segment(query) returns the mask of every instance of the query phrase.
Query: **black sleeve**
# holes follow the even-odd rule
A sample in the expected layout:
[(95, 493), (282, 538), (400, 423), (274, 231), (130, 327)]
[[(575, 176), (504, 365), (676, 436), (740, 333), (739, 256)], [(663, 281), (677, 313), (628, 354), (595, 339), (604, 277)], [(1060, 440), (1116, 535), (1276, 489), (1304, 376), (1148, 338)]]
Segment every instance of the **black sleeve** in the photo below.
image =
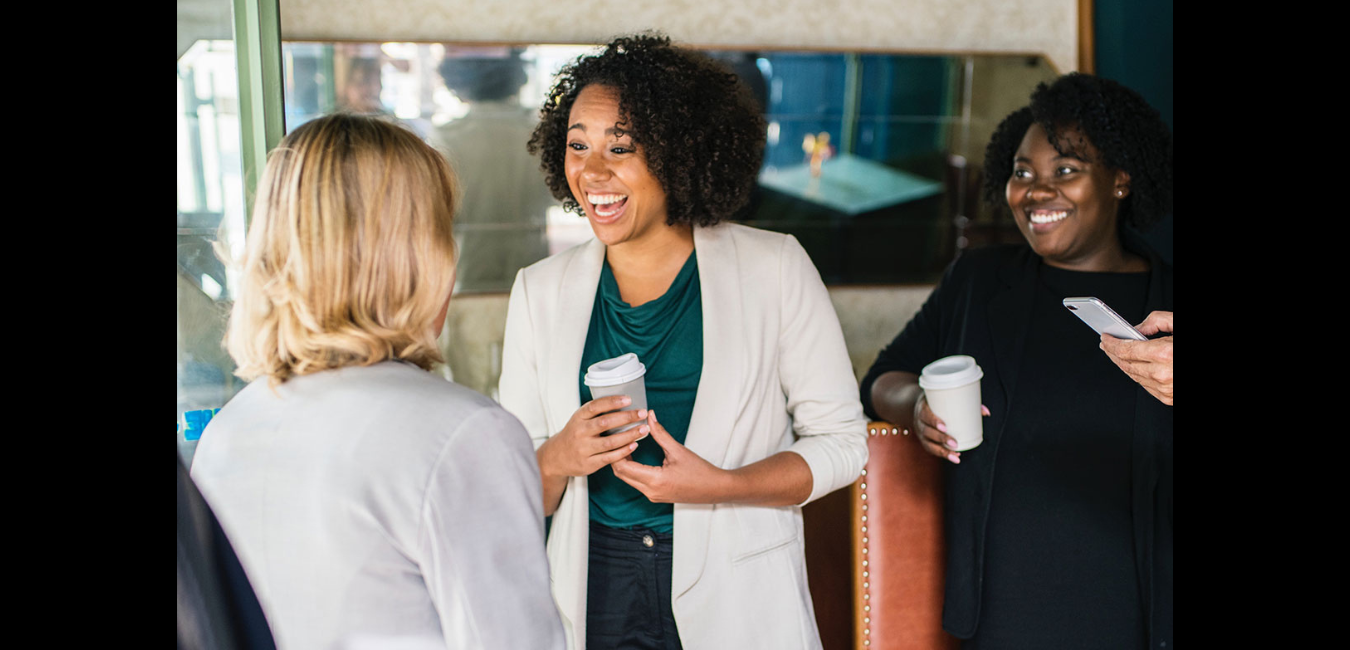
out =
[(889, 345), (882, 349), (861, 382), (861, 400), (866, 416), (874, 420), (879, 419), (871, 400), (872, 385), (883, 373), (894, 371), (903, 371), (918, 374), (925, 365), (941, 357), (941, 343), (942, 323), (952, 315), (946, 312), (947, 294), (959, 291), (959, 283), (953, 280), (958, 262), (953, 262), (946, 270), (942, 279), (921, 308)]

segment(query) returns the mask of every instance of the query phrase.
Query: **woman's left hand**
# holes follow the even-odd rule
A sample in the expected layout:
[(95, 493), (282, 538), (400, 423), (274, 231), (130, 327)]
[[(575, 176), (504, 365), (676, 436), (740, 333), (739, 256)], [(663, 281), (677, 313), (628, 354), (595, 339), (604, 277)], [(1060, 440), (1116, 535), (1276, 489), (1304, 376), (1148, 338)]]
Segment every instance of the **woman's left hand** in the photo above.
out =
[[(1172, 335), (1147, 341), (1128, 341), (1102, 335), (1100, 346), (1114, 363), (1148, 392), (1166, 405), (1173, 406), (1173, 360), (1174, 340)], [(1173, 333), (1173, 312), (1154, 311), (1137, 329), (1143, 334), (1152, 335), (1160, 332)]]
[(641, 492), (653, 503), (686, 503), (705, 504), (725, 501), (731, 477), (730, 473), (711, 464), (674, 439), (657, 420), (654, 411), (648, 411), (648, 420), (652, 438), (662, 449), (665, 455), (664, 463), (659, 467), (645, 465), (626, 458), (614, 462), (611, 466), (616, 476)]

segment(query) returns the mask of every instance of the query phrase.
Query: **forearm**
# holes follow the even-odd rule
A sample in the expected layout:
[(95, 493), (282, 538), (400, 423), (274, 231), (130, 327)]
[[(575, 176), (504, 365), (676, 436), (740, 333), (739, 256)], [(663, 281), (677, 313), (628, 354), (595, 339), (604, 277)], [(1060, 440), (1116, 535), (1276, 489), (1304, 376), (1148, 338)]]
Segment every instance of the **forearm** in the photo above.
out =
[(813, 476), (807, 463), (800, 455), (790, 452), (781, 452), (762, 460), (727, 472), (727, 483), (725, 489), (725, 497), (721, 502), (771, 506), (787, 506), (801, 503), (811, 496), (813, 485)]
[(871, 397), (874, 411), (884, 420), (905, 430), (913, 429), (914, 406), (923, 392), (918, 383), (918, 374), (901, 371), (891, 371), (880, 376), (873, 384), (871, 390)]

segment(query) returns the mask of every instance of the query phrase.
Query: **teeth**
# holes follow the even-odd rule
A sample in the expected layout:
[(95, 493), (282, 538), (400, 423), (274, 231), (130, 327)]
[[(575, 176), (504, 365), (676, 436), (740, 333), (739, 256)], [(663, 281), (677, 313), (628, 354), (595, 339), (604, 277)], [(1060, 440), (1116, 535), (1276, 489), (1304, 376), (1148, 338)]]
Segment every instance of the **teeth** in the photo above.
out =
[(618, 202), (627, 198), (627, 195), (616, 194), (594, 195), (588, 193), (587, 200), (593, 205), (604, 205)]
[(1059, 211), (1055, 212), (1039, 212), (1030, 214), (1030, 222), (1037, 224), (1043, 224), (1056, 222), (1062, 220), (1068, 216), (1068, 211)]

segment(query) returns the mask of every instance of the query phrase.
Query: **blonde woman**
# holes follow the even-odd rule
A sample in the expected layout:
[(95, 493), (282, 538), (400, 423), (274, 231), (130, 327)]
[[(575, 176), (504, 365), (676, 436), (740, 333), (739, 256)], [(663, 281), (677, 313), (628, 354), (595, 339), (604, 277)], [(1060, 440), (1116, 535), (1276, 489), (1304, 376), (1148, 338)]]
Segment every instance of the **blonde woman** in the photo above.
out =
[(238, 296), (231, 319), (227, 345), (243, 379), (257, 379), (221, 410), (203, 434), (191, 473), (234, 543), (282, 648), (381, 647), (562, 648), (562, 628), (549, 593), (539, 475), (529, 438), (518, 421), (489, 399), (426, 372), (440, 357), (434, 341), (444, 321), (454, 277), (454, 247), (451, 230), (455, 187), (445, 160), (411, 133), (375, 118), (336, 114), (301, 125), (272, 153), (259, 187)]

